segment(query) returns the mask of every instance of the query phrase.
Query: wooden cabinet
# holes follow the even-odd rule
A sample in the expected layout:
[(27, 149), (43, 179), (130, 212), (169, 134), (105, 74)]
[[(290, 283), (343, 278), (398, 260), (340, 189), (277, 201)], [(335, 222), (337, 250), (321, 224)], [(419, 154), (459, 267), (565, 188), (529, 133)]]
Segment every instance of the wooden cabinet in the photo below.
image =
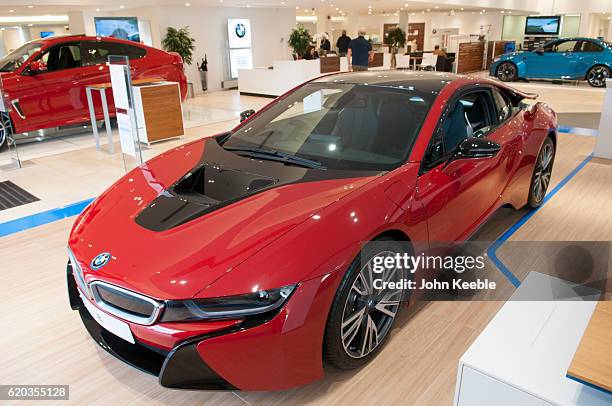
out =
[(154, 142), (182, 136), (184, 132), (181, 101), (179, 84), (174, 82), (159, 82), (133, 86), (134, 106), (140, 141), (147, 144)]

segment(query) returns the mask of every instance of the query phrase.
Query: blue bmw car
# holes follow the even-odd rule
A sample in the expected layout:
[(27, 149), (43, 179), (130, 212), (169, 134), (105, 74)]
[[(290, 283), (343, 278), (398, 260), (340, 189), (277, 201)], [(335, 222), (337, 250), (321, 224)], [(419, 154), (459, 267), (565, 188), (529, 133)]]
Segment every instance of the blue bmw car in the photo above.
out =
[(585, 80), (593, 87), (605, 87), (607, 78), (612, 76), (612, 43), (597, 39), (585, 38), (564, 38), (548, 42), (541, 48), (531, 51), (516, 52), (505, 54), (495, 59), (490, 68), (490, 75), (495, 76), (505, 82), (520, 79), (530, 79)]

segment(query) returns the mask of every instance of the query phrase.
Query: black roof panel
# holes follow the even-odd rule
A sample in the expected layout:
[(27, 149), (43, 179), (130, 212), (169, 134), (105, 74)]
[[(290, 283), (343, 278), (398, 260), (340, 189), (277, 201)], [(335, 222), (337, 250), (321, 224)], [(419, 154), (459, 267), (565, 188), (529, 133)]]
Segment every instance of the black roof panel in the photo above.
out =
[(352, 72), (333, 74), (314, 80), (314, 83), (343, 83), (380, 86), (399, 88), (407, 88), (415, 90), (438, 93), (445, 85), (460, 77), (455, 74), (443, 72), (408, 71), (398, 70), (378, 71)]

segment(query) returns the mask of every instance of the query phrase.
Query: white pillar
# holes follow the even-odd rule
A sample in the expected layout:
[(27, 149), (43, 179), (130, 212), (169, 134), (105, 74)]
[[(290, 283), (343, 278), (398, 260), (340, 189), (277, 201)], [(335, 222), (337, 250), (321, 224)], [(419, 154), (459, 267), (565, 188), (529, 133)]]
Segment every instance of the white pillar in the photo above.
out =
[(594, 152), (594, 156), (601, 158), (612, 159), (612, 79), (607, 79), (606, 83), (607, 87), (598, 131), (597, 141)]

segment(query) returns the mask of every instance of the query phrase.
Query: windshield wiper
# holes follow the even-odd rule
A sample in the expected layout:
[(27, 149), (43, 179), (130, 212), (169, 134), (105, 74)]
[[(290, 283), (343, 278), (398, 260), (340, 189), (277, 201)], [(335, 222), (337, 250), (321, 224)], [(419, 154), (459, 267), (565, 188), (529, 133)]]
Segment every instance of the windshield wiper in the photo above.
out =
[(229, 151), (234, 152), (240, 155), (259, 159), (276, 161), (299, 166), (316, 169), (326, 169), (326, 167), (317, 161), (304, 158), (274, 150), (251, 147), (225, 147), (223, 148)]

